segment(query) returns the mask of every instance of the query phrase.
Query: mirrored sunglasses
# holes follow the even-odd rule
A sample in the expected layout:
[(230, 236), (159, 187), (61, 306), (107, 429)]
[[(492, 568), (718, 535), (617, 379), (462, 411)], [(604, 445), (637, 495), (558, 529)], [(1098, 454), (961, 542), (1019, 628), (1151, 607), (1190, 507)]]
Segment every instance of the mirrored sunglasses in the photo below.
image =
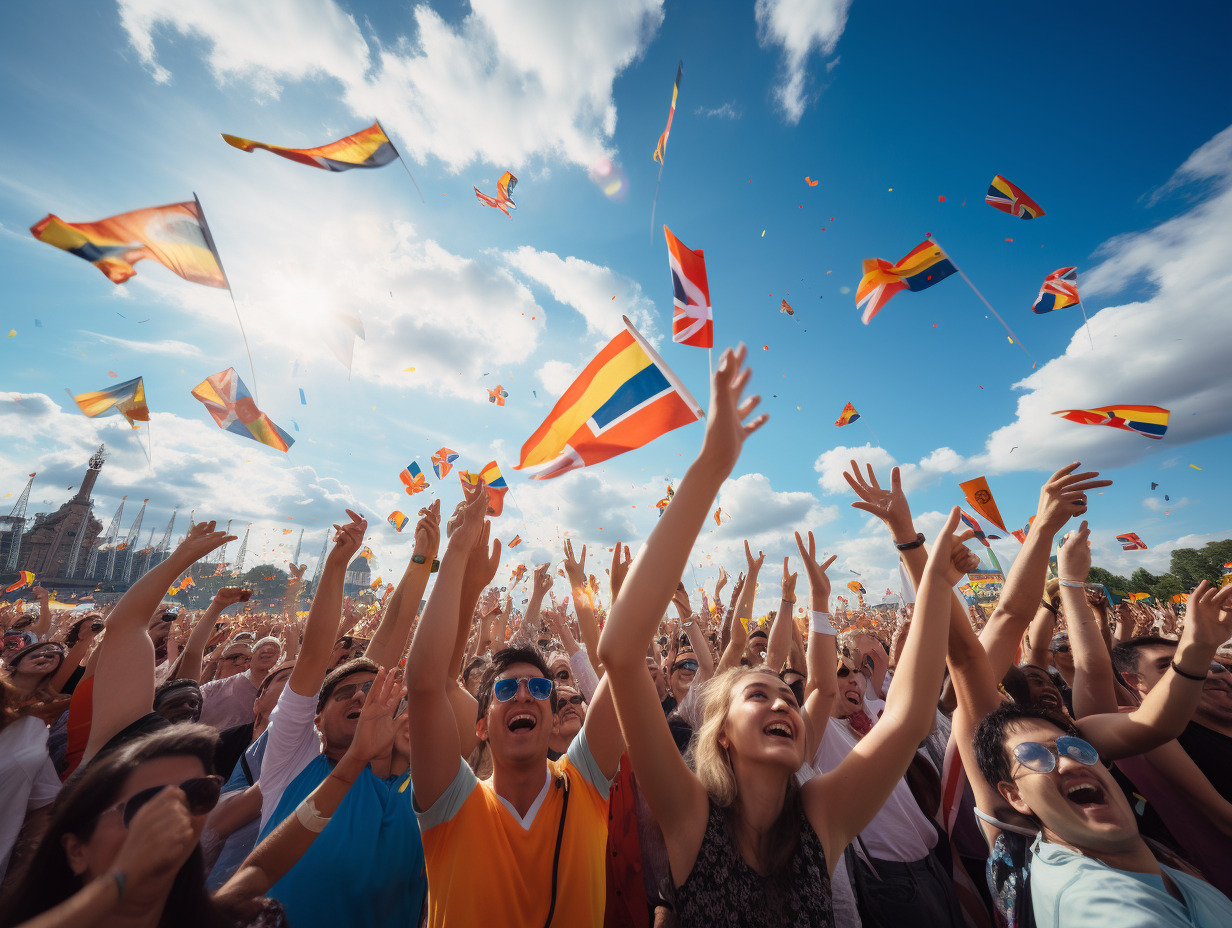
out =
[(522, 677), (518, 678), (506, 678), (496, 681), (493, 687), (493, 695), (498, 702), (505, 702), (511, 700), (517, 693), (521, 684), (525, 683), (529, 693), (535, 700), (547, 700), (551, 694), (553, 687), (553, 682), (546, 677)]
[(1099, 755), (1095, 748), (1087, 742), (1079, 738), (1071, 736), (1063, 736), (1056, 739), (1055, 745), (1049, 745), (1037, 742), (1022, 742), (1013, 749), (1014, 758), (1023, 766), (1032, 771), (1039, 773), (1050, 773), (1055, 769), (1060, 757), (1064, 756), (1086, 766), (1095, 766), (1099, 761)]
[(685, 659), (679, 661), (673, 665), (673, 670), (697, 672), (699, 666), (698, 660), (693, 659)]
[[(213, 810), (219, 799), (223, 780), (221, 776), (215, 775), (189, 779), (177, 785), (184, 794), (191, 815), (203, 815)], [(123, 826), (128, 828), (133, 818), (140, 808), (157, 796), (167, 786), (157, 786), (137, 792), (127, 799), (105, 810), (102, 814), (114, 811), (120, 811)]]

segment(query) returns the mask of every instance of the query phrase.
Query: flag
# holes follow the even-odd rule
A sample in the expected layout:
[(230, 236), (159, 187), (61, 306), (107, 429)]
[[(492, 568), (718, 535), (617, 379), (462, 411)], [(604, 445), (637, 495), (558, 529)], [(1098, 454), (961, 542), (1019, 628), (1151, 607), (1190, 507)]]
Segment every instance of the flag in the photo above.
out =
[(364, 546), (364, 548), (360, 551), (358, 556), (368, 560), (374, 559), (375, 554), (369, 546)]
[(34, 572), (26, 570), (18, 571), (18, 576), (17, 580), (4, 589), (4, 593), (10, 593), (33, 585), (35, 578)]
[(293, 438), (269, 419), (256, 405), (247, 387), (232, 367), (222, 372), (209, 376), (191, 391), (192, 395), (204, 405), (219, 427), (267, 445), (285, 453), (294, 442)]
[(932, 286), (956, 272), (956, 268), (942, 249), (933, 242), (926, 239), (894, 265), (883, 259), (865, 259), (863, 263), (863, 275), (856, 293), (857, 308), (865, 304), (862, 320), (866, 325), (895, 294), (905, 289), (914, 292), (919, 292)]
[(341, 172), (356, 168), (377, 168), (389, 164), (399, 156), (378, 121), (371, 126), (352, 135), (316, 148), (297, 149), (268, 144), (225, 134), (221, 136), (229, 145), (246, 152), (263, 149), (281, 157), (309, 166), (333, 172)]
[(1145, 592), (1136, 592), (1128, 594), (1127, 598), (1133, 602), (1147, 601), (1152, 599), (1152, 594)]
[(428, 484), (417, 462), (410, 462), (398, 476), (409, 496), (427, 490)]
[(507, 546), (509, 549), (513, 549), (522, 543), (522, 540), (519, 533), (519, 535), (515, 535), (513, 539), (509, 542)]
[(625, 328), (598, 353), (564, 394), (541, 425), (523, 445), (517, 469), (534, 469), (534, 479), (549, 479), (576, 468), (596, 464), (645, 445), (665, 433), (704, 418), (700, 405), (625, 317)]
[(670, 108), (666, 126), (659, 138), (653, 156), (653, 160), (663, 164), (668, 140), (670, 133), (683, 72), (683, 64), (680, 60), (674, 83)]
[(991, 549), (989, 542), (979, 523), (971, 516), (960, 509), (960, 518), (963, 524), (973, 531), (977, 540)]
[(714, 522), (715, 520), (716, 525), (721, 527), (724, 514), (722, 512), (721, 508), (716, 508), (713, 514)]
[(1025, 544), (1026, 537), (1034, 520), (1035, 516), (1031, 516), (1029, 519), (1027, 524), (1020, 530), (1014, 530), (1010, 532), (1020, 543)]
[(72, 397), (85, 416), (93, 418), (113, 410), (122, 414), (133, 428), (137, 428), (134, 420), (149, 422), (149, 415), (142, 377), (138, 377), (108, 389), (81, 393)]
[(371, 590), (375, 590), (380, 588), (384, 579), (378, 575), (377, 578), (370, 583), (369, 588)]
[(503, 509), (503, 499), (508, 487), (498, 466), (496, 461), (492, 461), (477, 474), (472, 474), (465, 470), (460, 471), (460, 480), (465, 485), (475, 485), (480, 478), (484, 481), (489, 495), (489, 503), (488, 514), (494, 516), (501, 516)]
[(1042, 314), (1080, 304), (1080, 299), (1076, 285), (1076, 267), (1068, 267), (1056, 270), (1047, 276), (1032, 307), (1033, 313)]
[(432, 464), (436, 475), (438, 479), (444, 478), (450, 471), (452, 467), (452, 463), (459, 457), (458, 453), (446, 447), (442, 447), (431, 456)]
[(282, 534), (285, 535), (291, 534), (294, 530), (290, 528), (285, 528), (282, 530)]
[(502, 407), (506, 405), (505, 401), (509, 394), (504, 390), (502, 386), (498, 384), (495, 388), (488, 390), (488, 401)]
[(839, 417), (835, 422), (836, 426), (841, 427), (851, 423), (859, 419), (860, 415), (856, 410), (852, 403), (848, 402), (843, 409)]
[(1149, 405), (1122, 405), (1080, 409), (1068, 409), (1052, 413), (1079, 424), (1103, 425), (1137, 433), (1156, 440), (1162, 439), (1167, 429), (1170, 411), (1161, 407)]
[(68, 223), (51, 213), (29, 230), (36, 239), (67, 251), (92, 263), (114, 283), (122, 283), (137, 274), (133, 265), (142, 258), (155, 260), (186, 280), (208, 286), (227, 289), (228, 283), (198, 202), (193, 201), (137, 210), (90, 223)]
[(660, 518), (674, 496), (674, 488), (669, 484), (667, 488), (665, 497), (661, 498), (656, 504), (656, 508), (660, 511), (658, 512)]
[(850, 591), (859, 594), (864, 594), (866, 590), (859, 581), (853, 580), (848, 582), (847, 587)]
[(669, 252), (669, 264), (673, 285), (673, 339), (675, 343), (704, 348), (713, 348), (713, 317), (703, 251), (691, 251), (682, 244), (665, 225), (664, 230)]
[(400, 511), (394, 510), (387, 518), (388, 523), (394, 528), (396, 532), (401, 533), (408, 521), (408, 517)]
[(959, 484), (967, 500), (978, 513), (1003, 531), (1008, 532), (987, 483), (986, 478), (982, 476)]
[(794, 309), (784, 297), (781, 301), (780, 312), (782, 314), (794, 315)]
[(511, 194), (517, 183), (517, 179), (511, 172), (507, 171), (499, 179), (497, 185), (498, 195), (494, 197), (482, 193), (474, 186), (474, 192), (479, 200), (489, 206), (500, 210), (510, 218), (509, 209), (516, 209), (516, 205), (512, 199)]
[(1117, 535), (1117, 541), (1122, 544), (1123, 550), (1148, 550), (1147, 544), (1135, 533), (1128, 533)]
[(1022, 190), (999, 174), (994, 176), (986, 195), (985, 202), (995, 208), (1025, 220), (1042, 217), (1046, 213), (1037, 203)]

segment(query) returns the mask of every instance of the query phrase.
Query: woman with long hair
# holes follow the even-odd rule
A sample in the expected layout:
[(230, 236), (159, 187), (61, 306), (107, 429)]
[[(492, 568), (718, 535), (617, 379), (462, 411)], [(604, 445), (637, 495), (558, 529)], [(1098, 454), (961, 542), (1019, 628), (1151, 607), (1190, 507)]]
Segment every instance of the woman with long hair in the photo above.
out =
[[(599, 647), (639, 785), (664, 834), (681, 927), (777, 925), (805, 928), (834, 925), (829, 879), (847, 844), (873, 817), (904, 773), (931, 725), (943, 675), (949, 617), (948, 590), (958, 576), (951, 557), (965, 562), (967, 553), (952, 535), (960, 516), (955, 508), (935, 544), (919, 592), (916, 617), (882, 719), (835, 770), (796, 786), (796, 774), (805, 761), (808, 725), (794, 694), (775, 672), (765, 667), (730, 669), (709, 681), (704, 698), (704, 720), (697, 733), (695, 775), (675, 749), (653, 685), (645, 669), (645, 649), (680, 580), (690, 552), (722, 484), (732, 472), (745, 439), (766, 421), (764, 414), (745, 425), (760, 398), (740, 399), (752, 372), (743, 367), (745, 348), (725, 352), (715, 373), (703, 447), (632, 566), (602, 632)], [(813, 628), (823, 635), (830, 617), (818, 611)]]
[[(217, 802), (222, 779), (211, 774), (217, 734), (205, 725), (183, 724), (145, 736), (96, 761), (57, 799), (46, 833), (17, 885), (0, 906), (0, 928), (84, 928), (99, 925), (145, 928), (235, 928), (238, 920), (214, 905), (207, 894), (199, 839), (208, 814)], [(276, 902), (265, 909), (268, 926), (282, 922)]]

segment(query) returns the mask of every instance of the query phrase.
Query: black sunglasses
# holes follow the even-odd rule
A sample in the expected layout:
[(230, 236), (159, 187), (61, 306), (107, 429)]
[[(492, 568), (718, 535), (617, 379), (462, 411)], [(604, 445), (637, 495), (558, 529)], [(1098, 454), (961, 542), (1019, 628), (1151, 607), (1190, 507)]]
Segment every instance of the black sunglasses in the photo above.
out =
[(557, 712), (567, 704), (570, 705), (580, 706), (584, 701), (584, 697), (576, 694), (570, 697), (560, 699), (557, 704)]
[(366, 696), (369, 692), (374, 681), (370, 680), (362, 683), (355, 683), (343, 685), (336, 688), (330, 696), (336, 702), (346, 702), (353, 698), (357, 692), (362, 692)]
[[(191, 815), (202, 815), (212, 811), (218, 802), (223, 782), (222, 776), (213, 775), (189, 779), (179, 784), (178, 788), (183, 791)], [(123, 827), (128, 828), (133, 818), (140, 808), (157, 796), (167, 786), (163, 785), (150, 788), (137, 792), (130, 797), (104, 810), (99, 816), (117, 810), (121, 812)]]
[(673, 665), (673, 671), (691, 671), (696, 672), (699, 666), (698, 661), (691, 659), (685, 659), (679, 661)]

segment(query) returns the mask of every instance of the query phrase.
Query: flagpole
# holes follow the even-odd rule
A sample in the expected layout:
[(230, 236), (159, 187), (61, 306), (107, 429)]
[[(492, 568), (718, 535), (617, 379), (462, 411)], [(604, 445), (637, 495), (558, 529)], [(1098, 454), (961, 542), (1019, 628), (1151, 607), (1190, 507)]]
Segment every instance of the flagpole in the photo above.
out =
[(231, 298), (250, 366), (250, 372), (252, 379), (252, 392), (254, 400), (259, 404), (258, 386), (255, 375), (255, 368), (245, 330), (235, 297), (214, 241), (202, 207), (197, 196), (194, 191), (194, 201), (196, 205), (198, 219), (208, 247), (213, 255), (223, 276), (226, 288)]
[(654, 238), (655, 216), (657, 205), (657, 198), (659, 194), (663, 170), (665, 163), (665, 159), (660, 162), (660, 170), (658, 174), (658, 180), (656, 184), (656, 189), (652, 205), (652, 213), (650, 221), (650, 229), (651, 241), (653, 242)]
[(423, 194), (414, 178), (401, 154), (390, 138), (388, 134), (378, 120), (376, 120), (377, 126), (389, 141), (390, 146), (394, 151), (399, 160), (415, 188), (421, 197), (421, 201), (426, 204)]
[(1093, 351), (1095, 348), (1089, 326), (1089, 320), (1085, 312), (1084, 304), (1080, 301), (1079, 306), (1084, 318), (1085, 326)]
[(952, 255), (942, 247), (934, 235), (930, 240), (943, 251), (956, 271), (1005, 329), (1013, 342), (1017, 343), (1030, 358), (1030, 353), (1008, 325), (957, 264), (953, 260)]

